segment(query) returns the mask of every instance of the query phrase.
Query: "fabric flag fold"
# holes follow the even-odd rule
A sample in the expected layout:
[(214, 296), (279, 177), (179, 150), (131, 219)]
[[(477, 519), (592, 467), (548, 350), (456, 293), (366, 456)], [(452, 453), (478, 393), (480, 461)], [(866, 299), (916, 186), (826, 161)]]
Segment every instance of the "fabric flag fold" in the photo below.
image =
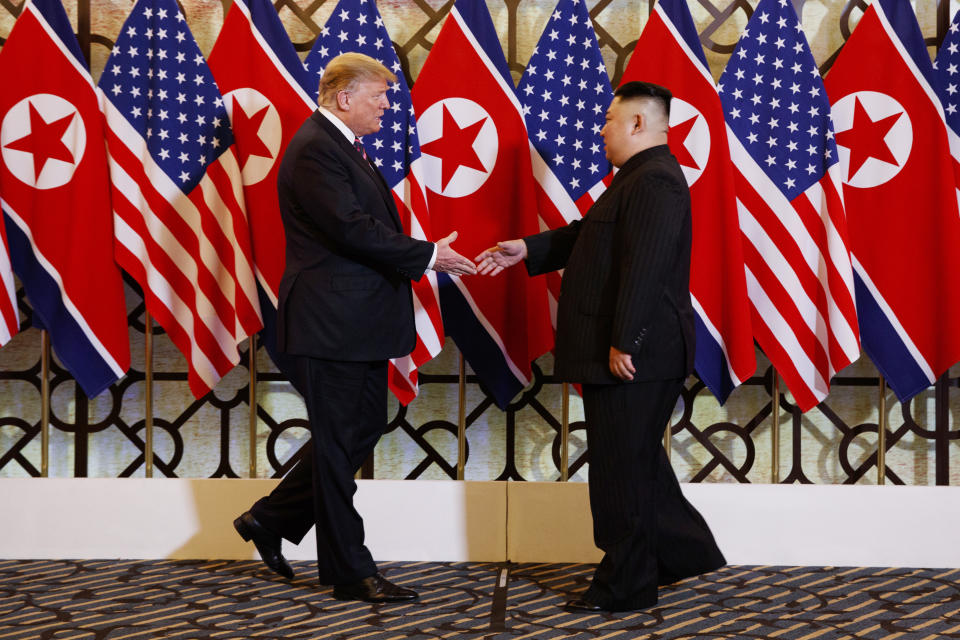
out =
[(235, 0), (228, 11), (222, 28), (210, 55), (209, 63), (231, 122), (242, 180), (246, 210), (250, 225), (254, 267), (258, 283), (259, 300), (264, 326), (262, 342), (281, 372), (290, 377), (290, 363), (276, 350), (276, 311), (279, 288), (285, 265), (285, 238), (280, 215), (277, 191), (277, 174), (282, 156), (290, 140), (315, 107), (315, 86), (296, 52), (272, 3), (268, 0)]
[(731, 391), (755, 372), (756, 365), (749, 300), (747, 291), (732, 167), (723, 109), (696, 29), (685, 0), (659, 0), (638, 41), (631, 59), (624, 73), (623, 81), (644, 80), (663, 85), (672, 91), (669, 143), (681, 166), (690, 188), (693, 220), (693, 241), (690, 290), (696, 317), (696, 370), (701, 379), (721, 403), (725, 402)]
[[(26, 4), (0, 54), (0, 153), (0, 190), (10, 258), (34, 310), (34, 326), (48, 330), (55, 353), (88, 396), (94, 397), (127, 372), (130, 363), (129, 340), (122, 276), (114, 260), (109, 178), (101, 118), (94, 86), (66, 13), (59, 0), (32, 0)], [(6, 293), (0, 306), (0, 344), (12, 331), (6, 302), (12, 301), (12, 282), (4, 258), (0, 257), (0, 276)]]
[[(960, 232), (954, 171), (943, 107), (936, 93), (938, 82), (912, 8), (907, 2), (875, 0), (864, 14), (827, 76), (826, 86), (832, 105), (850, 233), (860, 326), (864, 349), (902, 402), (928, 386), (960, 358), (960, 274), (952, 257), (960, 243)], [(950, 96), (951, 63), (944, 56), (940, 61), (944, 94)]]
[[(500, 241), (538, 232), (536, 191), (532, 173), (530, 147), (519, 101), (488, 10), (481, 0), (456, 0), (423, 67), (413, 91), (413, 103), (417, 114), (427, 198), (435, 238), (443, 238), (456, 229), (461, 234), (454, 247), (469, 258)], [(531, 379), (530, 362), (550, 349), (552, 342), (545, 280), (529, 277), (520, 269), (510, 269), (494, 278), (452, 278), (440, 273), (440, 297), (445, 328), (500, 408), (504, 407)]]
[(859, 340), (850, 257), (837, 158), (828, 102), (820, 75), (790, 0), (761, 0), (747, 25), (719, 81), (718, 90), (725, 113), (734, 171), (748, 294), (751, 301), (754, 337), (784, 380), (802, 412), (811, 409), (827, 395), (832, 375), (859, 357)]
[[(363, 137), (362, 144), (369, 158), (383, 175), (391, 191), (405, 230), (412, 237), (423, 240), (434, 240), (424, 185), (422, 157), (410, 92), (397, 55), (375, 4), (364, 0), (340, 0), (307, 56), (306, 66), (314, 76), (314, 96), (317, 92), (319, 78), (330, 59), (342, 53), (353, 51), (375, 58), (396, 74), (398, 81), (392, 84), (388, 92), (390, 107), (381, 119), (381, 131)], [(442, 348), (444, 331), (441, 316), (436, 272), (429, 271), (412, 286), (417, 338), (415, 349), (409, 356), (390, 360), (388, 385), (403, 406), (409, 404), (419, 392), (417, 369), (437, 355)]]
[[(612, 91), (595, 32), (585, 3), (580, 0), (560, 0), (550, 17), (517, 88), (531, 145), (531, 162), (537, 185), (537, 196), (541, 222), (545, 228), (555, 229), (581, 217), (606, 188), (612, 175), (600, 132), (605, 122), (605, 112), (612, 98)], [(556, 326), (556, 307), (560, 291), (561, 273), (553, 272), (546, 275), (552, 326)]]
[(234, 151), (229, 119), (218, 87), (174, 0), (138, 0), (121, 29), (98, 86), (106, 124), (113, 196), (116, 261), (142, 285), (147, 308), (188, 361), (190, 389), (197, 398), (207, 393), (239, 360), (237, 344), (262, 327), (249, 231), (242, 190), (241, 171)]
[(0, 223), (0, 347), (6, 344), (19, 330), (19, 314), (16, 296), (16, 285), (12, 271), (7, 240), (4, 225)]

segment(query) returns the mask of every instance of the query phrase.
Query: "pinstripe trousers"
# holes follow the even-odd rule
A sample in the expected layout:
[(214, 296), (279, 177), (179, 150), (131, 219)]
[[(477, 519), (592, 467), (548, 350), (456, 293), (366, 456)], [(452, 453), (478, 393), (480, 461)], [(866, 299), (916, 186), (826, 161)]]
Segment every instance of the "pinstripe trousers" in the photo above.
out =
[(662, 436), (684, 383), (682, 379), (608, 385), (582, 385), (589, 460), (589, 489), (595, 544), (605, 553), (583, 598), (608, 610), (633, 610), (647, 607), (657, 603), (657, 586), (717, 569), (726, 563), (703, 516), (682, 496), (678, 481), (662, 447)]

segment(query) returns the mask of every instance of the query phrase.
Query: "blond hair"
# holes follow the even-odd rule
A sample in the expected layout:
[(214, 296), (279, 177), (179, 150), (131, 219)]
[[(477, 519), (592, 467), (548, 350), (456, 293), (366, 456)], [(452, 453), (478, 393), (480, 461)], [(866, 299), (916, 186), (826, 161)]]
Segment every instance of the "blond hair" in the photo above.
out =
[(389, 69), (372, 57), (360, 53), (348, 52), (334, 57), (326, 66), (320, 81), (318, 103), (326, 107), (333, 107), (336, 103), (336, 96), (341, 91), (351, 91), (357, 83), (365, 80), (381, 78), (390, 83), (397, 82), (397, 77)]

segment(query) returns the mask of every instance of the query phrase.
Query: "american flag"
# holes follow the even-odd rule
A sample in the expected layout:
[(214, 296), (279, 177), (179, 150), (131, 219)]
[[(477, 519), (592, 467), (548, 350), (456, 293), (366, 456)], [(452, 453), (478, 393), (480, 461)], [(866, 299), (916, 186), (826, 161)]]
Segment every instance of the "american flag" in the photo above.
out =
[[(405, 231), (416, 239), (429, 240), (430, 222), (423, 185), (420, 148), (410, 92), (397, 55), (375, 4), (366, 0), (341, 0), (320, 33), (305, 62), (308, 72), (315, 74), (313, 86), (316, 92), (325, 66), (333, 57), (346, 52), (359, 52), (376, 59), (394, 72), (398, 79), (388, 90), (389, 109), (382, 118), (380, 131), (363, 137), (362, 142), (368, 156), (384, 177), (393, 194)], [(417, 368), (434, 357), (443, 347), (443, 326), (440, 312), (436, 273), (429, 270), (419, 281), (413, 283), (413, 298), (418, 342), (413, 352), (408, 356), (391, 360), (389, 386), (403, 404), (408, 404), (418, 393)]]
[(955, 15), (935, 60), (933, 66), (936, 72), (937, 90), (945, 113), (956, 185), (960, 194), (960, 10)]
[[(557, 228), (581, 217), (605, 189), (609, 182), (610, 170), (600, 133), (605, 121), (605, 112), (612, 99), (612, 91), (595, 32), (585, 3), (581, 0), (561, 0), (550, 18), (519, 83), (517, 93), (522, 105), (529, 138), (534, 150), (531, 156), (534, 174), (538, 184), (538, 202), (542, 224), (549, 229)], [(559, 296), (561, 274), (552, 271), (547, 277), (552, 325), (556, 326), (556, 307)]]
[(142, 285), (148, 310), (188, 360), (190, 388), (197, 398), (205, 394), (239, 361), (237, 344), (262, 327), (252, 263), (250, 237), (241, 188), (241, 181), (228, 116), (213, 76), (174, 0), (139, 0), (123, 26), (98, 85), (106, 121), (112, 180), (117, 262)]
[(859, 341), (852, 276), (836, 149), (825, 88), (790, 0), (761, 0), (739, 41), (718, 85), (730, 136), (749, 295), (753, 313), (755, 338), (788, 386), (801, 410), (809, 410), (828, 394), (831, 376), (859, 357)]

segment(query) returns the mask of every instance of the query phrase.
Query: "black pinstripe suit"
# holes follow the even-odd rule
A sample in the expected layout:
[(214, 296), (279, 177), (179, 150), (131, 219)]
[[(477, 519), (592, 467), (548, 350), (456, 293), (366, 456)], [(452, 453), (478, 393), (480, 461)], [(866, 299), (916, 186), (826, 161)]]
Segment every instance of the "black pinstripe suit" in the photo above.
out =
[[(663, 451), (661, 437), (694, 360), (695, 325), (689, 290), (691, 223), (689, 191), (679, 166), (666, 144), (636, 154), (622, 166), (610, 185), (581, 222), (526, 238), (528, 271), (532, 276), (565, 267), (557, 314), (556, 375), (566, 381), (582, 383), (590, 460), (589, 482), (596, 545), (606, 552), (585, 599), (610, 610), (643, 608), (657, 602), (657, 585), (716, 569), (726, 563), (705, 521), (682, 495), (674, 473)], [(610, 346), (630, 353), (637, 373), (627, 384), (609, 372)]]

